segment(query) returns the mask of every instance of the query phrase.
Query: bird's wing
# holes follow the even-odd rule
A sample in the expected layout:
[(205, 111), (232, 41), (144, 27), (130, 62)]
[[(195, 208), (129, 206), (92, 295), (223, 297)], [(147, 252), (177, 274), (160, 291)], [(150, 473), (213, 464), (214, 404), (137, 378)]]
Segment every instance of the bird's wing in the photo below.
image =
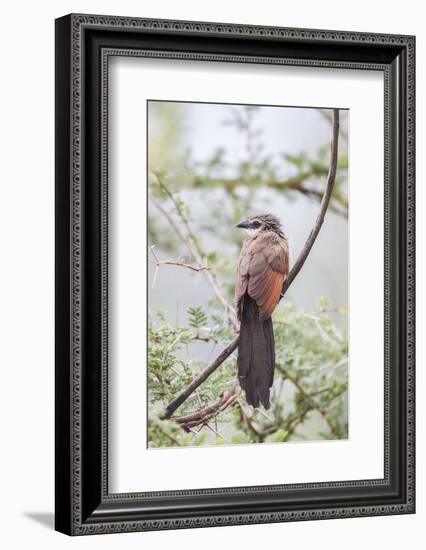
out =
[(269, 318), (279, 301), (284, 281), (288, 275), (289, 269), (289, 253), (287, 240), (272, 231), (263, 231), (247, 244), (247, 249), (245, 254), (247, 265), (247, 284), (246, 288), (249, 296), (256, 301), (260, 311), (260, 318), (264, 320)]
[(248, 252), (249, 246), (252, 239), (248, 238), (243, 244), (240, 255), (239, 260), (237, 271), (235, 291), (235, 298), (237, 314), (238, 319), (241, 320), (242, 308), (242, 302), (247, 290), (248, 284), (248, 276), (250, 261), (250, 255)]

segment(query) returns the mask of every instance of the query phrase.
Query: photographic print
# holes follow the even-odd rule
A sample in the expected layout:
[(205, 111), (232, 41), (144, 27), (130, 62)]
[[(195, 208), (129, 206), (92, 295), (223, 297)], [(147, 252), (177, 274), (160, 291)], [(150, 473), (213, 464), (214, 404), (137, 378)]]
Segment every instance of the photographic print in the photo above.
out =
[(63, 533), (79, 535), (415, 513), (415, 272), (415, 36), (72, 14), (55, 21), (55, 280), (55, 528)]
[(148, 448), (252, 444), (279, 444), (325, 440), (341, 440), (349, 438), (348, 399), (349, 340), (348, 265), (348, 172), (349, 109), (293, 106), (249, 105), (149, 100), (147, 104), (148, 193), (147, 262), (148, 281), (147, 388)]

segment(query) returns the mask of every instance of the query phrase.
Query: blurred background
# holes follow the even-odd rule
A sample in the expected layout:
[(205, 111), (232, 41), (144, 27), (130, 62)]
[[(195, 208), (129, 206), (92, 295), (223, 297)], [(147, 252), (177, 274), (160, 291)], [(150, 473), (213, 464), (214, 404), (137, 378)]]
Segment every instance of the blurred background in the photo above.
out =
[[(173, 420), (165, 421), (160, 418), (165, 405), (211, 361), (236, 334), (229, 321), (233, 299), (235, 271), (242, 242), (247, 235), (234, 225), (254, 213), (271, 212), (279, 218), (290, 241), (291, 264), (295, 261), (315, 221), (328, 172), (333, 111), (326, 109), (149, 101), (148, 106), (148, 280), (149, 331), (148, 340), (149, 447), (185, 445), (226, 444), (348, 438), (347, 397), (348, 361), (347, 327), (348, 322), (348, 111), (340, 110), (338, 170), (332, 198), (323, 226), (305, 265), (274, 313), (277, 361), (271, 411), (254, 410), (246, 404), (243, 392), (233, 405), (188, 432)], [(235, 356), (231, 356), (175, 413), (182, 415), (209, 405), (235, 382)]]

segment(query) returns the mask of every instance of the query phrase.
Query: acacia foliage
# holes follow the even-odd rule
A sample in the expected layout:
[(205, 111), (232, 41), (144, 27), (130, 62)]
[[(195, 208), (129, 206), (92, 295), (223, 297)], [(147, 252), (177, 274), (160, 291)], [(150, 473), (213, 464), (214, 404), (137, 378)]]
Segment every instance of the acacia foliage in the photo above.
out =
[[(238, 398), (231, 406), (189, 432), (172, 419), (164, 420), (162, 414), (167, 404), (194, 379), (235, 335), (222, 302), (214, 291), (208, 304), (192, 303), (179, 323), (167, 310), (150, 308), (148, 323), (148, 441), (149, 447), (262, 443), (323, 439), (343, 439), (348, 437), (348, 344), (346, 332), (337, 317), (347, 315), (347, 310), (328, 303), (327, 298), (319, 297), (309, 312), (295, 307), (287, 297), (273, 314), (276, 348), (276, 367), (270, 410), (254, 409), (246, 404), (243, 391), (237, 390)], [(236, 108), (224, 123), (235, 127), (245, 143), (248, 158), (233, 164), (225, 148), (216, 149), (204, 162), (193, 162), (190, 150), (180, 147), (183, 130), (178, 108), (169, 103), (155, 106), (158, 124), (150, 138), (149, 173), (149, 190), (152, 201), (149, 208), (148, 241), (154, 252), (154, 273), (151, 284), (155, 284), (157, 272), (162, 268), (158, 254), (195, 264), (201, 262), (208, 272), (190, 271), (188, 282), (193, 285), (208, 273), (225, 299), (232, 305), (236, 260), (244, 236), (239, 232), (230, 240), (229, 228), (239, 221), (252, 205), (282, 200), (319, 200), (328, 165), (327, 144), (319, 144), (316, 157), (309, 156), (303, 151), (296, 155), (283, 152), (279, 159), (269, 156), (262, 147), (262, 132), (256, 129), (256, 107)], [(211, 404), (224, 392), (233, 389), (236, 377), (236, 358), (234, 353), (181, 405), (176, 414), (183, 415)], [(347, 212), (347, 146), (339, 149), (338, 173), (330, 206), (335, 214), (345, 219)], [(209, 205), (208, 216), (200, 217), (195, 212), (200, 201)], [(204, 353), (197, 353), (202, 345)], [(176, 265), (172, 269), (185, 269)]]

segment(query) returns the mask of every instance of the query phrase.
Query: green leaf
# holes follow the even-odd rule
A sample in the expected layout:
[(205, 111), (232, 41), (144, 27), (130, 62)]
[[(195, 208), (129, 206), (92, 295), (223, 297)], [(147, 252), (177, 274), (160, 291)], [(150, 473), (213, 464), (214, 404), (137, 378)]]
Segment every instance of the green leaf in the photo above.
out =
[(208, 318), (202, 306), (197, 306), (195, 307), (189, 307), (187, 311), (189, 319), (189, 323), (191, 327), (198, 329), (206, 326), (208, 322)]
[(231, 442), (234, 444), (244, 444), (251, 443), (251, 439), (250, 438), (244, 431), (240, 430), (238, 430), (232, 435)]
[(323, 310), (327, 308), (329, 306), (329, 302), (328, 298), (324, 296), (320, 296), (317, 300), (317, 304), (319, 308), (319, 309)]
[(206, 432), (202, 432), (196, 435), (193, 441), (193, 443), (195, 446), (199, 446), (203, 444), (207, 439), (208, 438), (208, 434)]
[(288, 435), (288, 431), (287, 431), (283, 429), (278, 429), (277, 431), (269, 435), (265, 438), (265, 442), (269, 443), (278, 442), (283, 442), (287, 440)]

